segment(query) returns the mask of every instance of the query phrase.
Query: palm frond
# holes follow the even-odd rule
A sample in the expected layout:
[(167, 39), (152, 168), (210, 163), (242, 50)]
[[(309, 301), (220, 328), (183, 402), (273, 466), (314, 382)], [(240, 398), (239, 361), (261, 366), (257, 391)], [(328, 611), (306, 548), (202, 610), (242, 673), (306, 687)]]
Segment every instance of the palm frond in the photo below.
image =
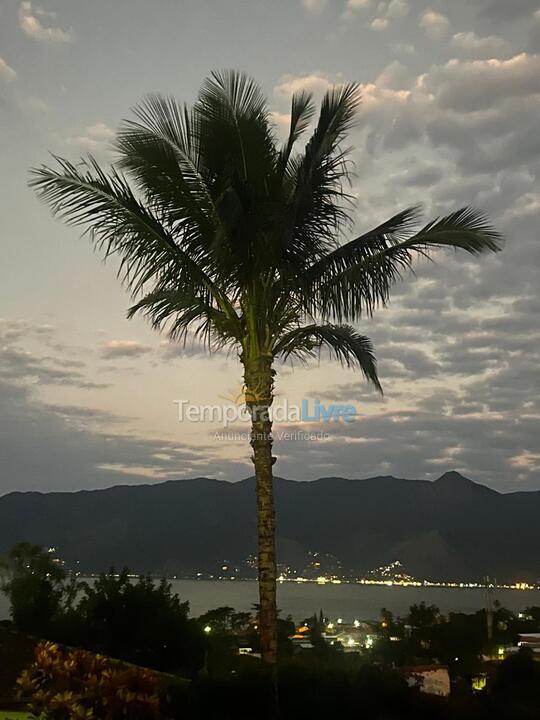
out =
[(212, 168), (216, 185), (214, 196), (219, 195), (225, 188), (224, 182), (229, 183), (236, 178), (255, 187), (260, 187), (264, 182), (265, 176), (270, 173), (275, 163), (276, 149), (268, 114), (267, 101), (258, 84), (248, 75), (231, 70), (213, 72), (202, 85), (195, 107), (195, 111), (200, 120), (200, 151), (207, 167)]
[(176, 102), (173, 98), (165, 98), (158, 95), (150, 95), (134, 108), (135, 120), (126, 120), (121, 124), (115, 143), (118, 154), (118, 167), (133, 177), (142, 193), (151, 204), (159, 206), (161, 214), (167, 217), (170, 223), (181, 226), (192, 225), (204, 230), (202, 237), (212, 232), (218, 219), (203, 172), (198, 151), (197, 118), (192, 111)]
[(207, 297), (199, 296), (188, 290), (183, 291), (175, 287), (166, 287), (156, 289), (148, 293), (128, 309), (128, 320), (140, 313), (149, 319), (152, 327), (160, 332), (166, 329), (168, 335), (172, 340), (185, 341), (191, 332), (194, 324), (193, 337), (201, 339), (211, 346), (214, 338), (214, 346), (222, 346), (235, 341), (241, 344), (241, 326), (238, 317), (231, 317), (211, 303)]
[(233, 71), (213, 72), (203, 85), (194, 109), (199, 125), (199, 146), (201, 161), (209, 169), (208, 182), (221, 227), (214, 235), (211, 247), (211, 252), (222, 275), (223, 283), (228, 279), (239, 287), (246, 287), (257, 272), (265, 272), (280, 253), (275, 243), (266, 241), (269, 235), (275, 236), (275, 214), (271, 189), (276, 187), (276, 165), (278, 153), (265, 97), (256, 82), (247, 75)]
[(365, 336), (361, 335), (351, 326), (330, 324), (322, 325), (313, 324), (293, 329), (285, 333), (276, 344), (273, 350), (275, 356), (286, 359), (292, 356), (300, 358), (313, 357), (325, 346), (333, 356), (348, 367), (358, 367), (366, 379), (371, 383), (382, 393), (382, 389), (378, 378), (376, 361), (371, 340)]
[(339, 86), (335, 86), (328, 90), (322, 100), (318, 122), (308, 146), (306, 154), (308, 161), (317, 163), (320, 156), (331, 152), (344, 138), (355, 123), (357, 110), (361, 100), (360, 86), (356, 83), (349, 83)]
[(398, 213), (376, 227), (354, 239), (336, 248), (306, 269), (306, 277), (311, 278), (317, 278), (322, 272), (326, 272), (331, 268), (337, 271), (345, 269), (351, 264), (357, 263), (359, 259), (372, 256), (376, 252), (409, 237), (412, 231), (418, 224), (420, 213), (420, 206), (412, 206)]
[(286, 170), (294, 145), (309, 125), (315, 114), (315, 107), (313, 101), (313, 94), (302, 91), (293, 95), (291, 105), (290, 125), (288, 138), (280, 153), (278, 164), (278, 174), (283, 174)]
[(125, 179), (113, 169), (108, 176), (92, 158), (77, 167), (66, 160), (57, 157), (58, 170), (42, 167), (33, 169), (30, 184), (40, 198), (48, 204), (54, 214), (69, 225), (85, 227), (93, 244), (104, 252), (105, 258), (116, 254), (120, 259), (119, 274), (127, 287), (133, 294), (140, 292), (146, 283), (166, 283), (174, 278), (177, 283), (199, 289), (203, 293), (221, 295), (207, 272), (212, 267), (206, 258), (194, 259), (180, 247), (171, 233), (149, 207), (137, 199)]
[(353, 321), (365, 314), (371, 315), (376, 308), (387, 303), (392, 285), (411, 269), (417, 257), (429, 257), (433, 250), (443, 247), (462, 249), (473, 255), (500, 250), (502, 241), (501, 234), (492, 227), (482, 212), (471, 208), (464, 208), (427, 224), (417, 232), (413, 232), (413, 227), (418, 218), (418, 208), (409, 208), (371, 231), (337, 249), (315, 263), (308, 269), (303, 277), (304, 286), (301, 292), (308, 300), (306, 310), (327, 317)]
[(407, 241), (409, 248), (423, 248), (427, 250), (432, 247), (439, 247), (446, 246), (465, 250), (471, 254), (476, 255), (486, 252), (495, 252), (500, 251), (503, 239), (502, 235), (491, 224), (484, 213), (476, 208), (464, 207), (444, 217), (435, 219), (427, 224), (415, 235)]
[[(290, 199), (289, 233), (303, 253), (306, 259), (318, 258), (337, 244), (336, 237), (351, 221), (350, 209), (352, 198), (344, 189), (350, 178), (350, 149), (340, 147), (341, 142), (352, 125), (360, 98), (358, 85), (351, 83), (328, 91), (323, 99), (317, 124), (303, 154), (290, 160), (285, 179)], [(304, 266), (296, 270), (305, 270), (305, 261)]]

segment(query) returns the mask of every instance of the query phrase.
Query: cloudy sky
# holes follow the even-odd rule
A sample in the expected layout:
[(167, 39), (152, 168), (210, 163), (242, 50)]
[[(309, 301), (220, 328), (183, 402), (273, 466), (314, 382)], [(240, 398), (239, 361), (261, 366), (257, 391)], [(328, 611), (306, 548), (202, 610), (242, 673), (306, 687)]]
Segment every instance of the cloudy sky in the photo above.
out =
[[(104, 265), (85, 240), (53, 219), (27, 188), (27, 170), (55, 152), (73, 159), (89, 152), (108, 163), (108, 145), (120, 120), (145, 93), (158, 90), (192, 102), (202, 78), (213, 68), (234, 67), (253, 74), (266, 90), (279, 132), (285, 126), (291, 93), (303, 87), (320, 96), (331, 84), (354, 80), (362, 83), (363, 103), (354, 135), (358, 229), (366, 229), (402, 208), (420, 201), (431, 216), (471, 203), (485, 210), (507, 239), (503, 253), (476, 261), (443, 252), (434, 264), (423, 264), (396, 289), (392, 305), (360, 328), (374, 340), (386, 396), (375, 396), (357, 375), (323, 359), (309, 368), (279, 368), (277, 400), (355, 403), (359, 416), (353, 424), (278, 427), (278, 475), (300, 480), (332, 475), (364, 477), (382, 474), (431, 479), (451, 468), (502, 491), (540, 489), (539, 323), (538, 270), (540, 255), (540, 132), (540, 2), (536, 0), (157, 0), (41, 0), (37, 2), (1, 0), (0, 15), (0, 491), (90, 488), (198, 476), (237, 480), (252, 473), (245, 442), (216, 437), (220, 427), (209, 423), (178, 423), (175, 399), (200, 404), (225, 403), (238, 392), (241, 372), (235, 356), (207, 356), (196, 347), (177, 347), (151, 332), (142, 320), (126, 321), (128, 299), (116, 280), (114, 263)], [(320, 440), (279, 440), (279, 432), (289, 430), (325, 431)]]

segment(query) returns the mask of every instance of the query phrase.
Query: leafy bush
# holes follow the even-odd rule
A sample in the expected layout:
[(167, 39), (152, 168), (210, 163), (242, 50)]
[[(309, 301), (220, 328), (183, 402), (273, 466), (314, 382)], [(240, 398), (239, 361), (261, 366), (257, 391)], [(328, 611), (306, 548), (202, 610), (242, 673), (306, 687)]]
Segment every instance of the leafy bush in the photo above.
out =
[(20, 632), (67, 645), (80, 647), (154, 669), (194, 676), (204, 665), (207, 643), (200, 623), (188, 618), (189, 604), (180, 600), (166, 580), (156, 583), (152, 577), (141, 577), (134, 582), (126, 568), (118, 574), (113, 569), (100, 575), (94, 583), (85, 583), (68, 574), (48, 553), (38, 546), (27, 543), (19, 543), (12, 548), (5, 558), (0, 558), (0, 590), (8, 596), (14, 626)]
[(126, 661), (167, 672), (176, 671), (191, 676), (203, 666), (205, 654), (205, 637), (202, 629), (196, 621), (188, 618), (189, 603), (180, 601), (178, 596), (172, 592), (170, 583), (164, 580), (156, 584), (151, 577), (141, 577), (134, 583), (125, 569), (118, 575), (112, 570), (108, 573), (102, 573), (93, 585), (85, 585), (83, 594), (65, 636), (55, 637), (70, 645), (74, 644)]
[(48, 720), (157, 720), (160, 716), (157, 692), (157, 681), (153, 673), (145, 669), (119, 665), (102, 656), (79, 650), (68, 650), (47, 642), (37, 645), (34, 664), (22, 673), (17, 682), (20, 696), (30, 700), (30, 710), (34, 716)]
[[(16, 681), (23, 669), (28, 667), (33, 662), (36, 641), (24, 635), (13, 631), (8, 622), (0, 621), (0, 708), (12, 701)], [(0, 720), (4, 719), (0, 711)]]
[(50, 554), (43, 551), (39, 546), (30, 543), (22, 542), (14, 546), (5, 557), (0, 559), (0, 589), (9, 598), (12, 620), (19, 631), (42, 636), (48, 633), (56, 620), (64, 614), (71, 603), (77, 590), (76, 582), (54, 561)]

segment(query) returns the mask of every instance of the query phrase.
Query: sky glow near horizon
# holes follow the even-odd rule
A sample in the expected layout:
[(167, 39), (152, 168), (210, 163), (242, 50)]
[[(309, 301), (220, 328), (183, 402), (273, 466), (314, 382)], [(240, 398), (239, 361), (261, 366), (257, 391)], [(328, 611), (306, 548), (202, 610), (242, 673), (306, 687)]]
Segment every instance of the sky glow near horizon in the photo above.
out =
[[(291, 93), (305, 87), (319, 97), (334, 83), (355, 80), (362, 84), (363, 102), (352, 138), (355, 166), (356, 230), (368, 229), (403, 208), (420, 201), (431, 218), (470, 203), (485, 210), (507, 239), (503, 253), (474, 260), (462, 254), (438, 253), (436, 264), (423, 263), (396, 288), (390, 307), (358, 327), (374, 341), (385, 395), (382, 399), (356, 375), (324, 357), (306, 367), (278, 367), (277, 401), (354, 404), (360, 414), (353, 423), (329, 423), (323, 441), (276, 441), (277, 475), (303, 481), (323, 476), (367, 477), (381, 474), (432, 480), (451, 468), (501, 491), (540, 489), (539, 310), (540, 132), (540, 1), (523, 0), (438, 0), (341, 0), (241, 1), (45, 0), (39, 3), (2, 0), (0, 7), (0, 244), (0, 493), (16, 490), (68, 490), (200, 476), (236, 481), (253, 473), (245, 441), (215, 438), (224, 429), (217, 423), (179, 423), (174, 400), (210, 405), (232, 402), (240, 387), (241, 368), (235, 355), (207, 355), (203, 348), (174, 346), (151, 331), (142, 319), (125, 320), (129, 299), (117, 281), (115, 261), (105, 264), (78, 232), (55, 221), (27, 187), (27, 171), (56, 153), (73, 160), (91, 151), (103, 163), (112, 159), (108, 147), (118, 124), (145, 93), (159, 91), (192, 102), (203, 79), (213, 68), (235, 67), (253, 74), (267, 94), (278, 132), (285, 130)], [(317, 433), (318, 423), (302, 423), (301, 429)], [(294, 432), (300, 428), (291, 422), (278, 428)]]

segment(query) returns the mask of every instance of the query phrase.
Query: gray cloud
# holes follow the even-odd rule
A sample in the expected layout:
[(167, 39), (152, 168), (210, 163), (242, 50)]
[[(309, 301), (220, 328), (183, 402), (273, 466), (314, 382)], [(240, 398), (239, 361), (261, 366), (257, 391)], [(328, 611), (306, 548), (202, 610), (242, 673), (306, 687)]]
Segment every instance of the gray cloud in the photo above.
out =
[(53, 24), (56, 18), (56, 14), (48, 11), (26, 0), (20, 3), (19, 12), (19, 25), (24, 34), (28, 37), (41, 42), (59, 44), (72, 42), (73, 34), (71, 30), (66, 30), (58, 26)]
[(165, 360), (170, 360), (186, 358), (197, 358), (209, 360), (213, 358), (217, 358), (221, 360), (235, 356), (235, 350), (228, 348), (215, 348), (209, 349), (207, 344), (189, 333), (185, 342), (163, 341), (161, 344), (161, 357)]
[(433, 40), (441, 40), (447, 33), (449, 31), (450, 25), (448, 18), (442, 13), (429, 7), (420, 14), (420, 26), (425, 32), (427, 36)]
[[(373, 31), (382, 31), (387, 29), (394, 23), (402, 19), (408, 14), (410, 9), (409, 4), (406, 0), (383, 0), (377, 4), (377, 14), (372, 20), (370, 26)], [(359, 3), (360, 7), (366, 3)]]
[(392, 375), (391, 369), (387, 367), (390, 362), (398, 366), (398, 375), (401, 377), (428, 377), (435, 376), (440, 373), (441, 368), (437, 361), (428, 355), (426, 351), (412, 347), (408, 347), (402, 343), (401, 344), (383, 345), (379, 345), (377, 351), (379, 358), (382, 358), (381, 375)]
[(28, 351), (14, 344), (13, 340), (20, 340), (19, 327), (15, 325), (0, 336), (0, 378), (11, 382), (34, 381), (46, 385), (62, 385), (78, 387), (84, 389), (95, 390), (108, 387), (103, 383), (99, 383), (89, 379), (88, 374), (82, 371), (84, 364), (79, 361), (67, 358), (42, 355)]
[(528, 97), (540, 93), (540, 57), (522, 53), (511, 58), (503, 59), (478, 60), (469, 62), (452, 60), (443, 66), (434, 68), (426, 80), (425, 85), (426, 90), (437, 93), (438, 103), (441, 108), (459, 112), (479, 111), (491, 108), (498, 102), (523, 97)]
[[(534, 127), (540, 104), (540, 56), (520, 53), (513, 57), (500, 59), (474, 60), (453, 59), (441, 65), (434, 65), (428, 71), (396, 89), (390, 85), (385, 71), (374, 82), (364, 84), (364, 103), (361, 111), (365, 129), (365, 149), (371, 154), (381, 153), (381, 149), (403, 150), (413, 143), (431, 142), (435, 148), (447, 148), (454, 156), (442, 155), (439, 161), (449, 177), (455, 177), (456, 167), (469, 175), (473, 172), (493, 173), (503, 169), (528, 164), (540, 156), (540, 147)], [(425, 146), (417, 161), (426, 156)]]
[[(103, 425), (110, 425), (111, 416), (88, 408), (65, 406), (48, 406), (39, 402), (26, 387), (12, 385), (0, 380), (0, 455), (2, 459), (2, 471), (0, 479), (0, 494), (14, 490), (68, 490), (105, 487), (121, 483), (139, 483), (198, 476), (222, 477), (223, 462), (218, 457), (219, 446), (205, 445), (190, 447), (180, 442), (150, 440), (133, 433), (128, 434), (114, 433), (101, 429)], [(231, 473), (238, 472), (237, 479), (249, 475), (249, 466), (230, 462), (229, 469)]]
[(435, 185), (444, 175), (443, 169), (434, 165), (428, 165), (424, 166), (420, 166), (407, 171), (404, 175), (402, 182), (403, 185), (414, 187), (426, 187)]
[(452, 46), (457, 50), (467, 55), (479, 58), (498, 57), (502, 54), (508, 53), (509, 49), (507, 42), (498, 35), (481, 36), (473, 31), (455, 33), (452, 38)]
[[(353, 477), (366, 477), (383, 474), (391, 474), (401, 477), (435, 478), (440, 472), (453, 467), (473, 479), (504, 490), (534, 488), (538, 486), (540, 468), (534, 464), (535, 437), (540, 430), (540, 421), (536, 418), (513, 423), (509, 428), (506, 419), (496, 416), (460, 412), (463, 406), (458, 402), (458, 413), (453, 413), (452, 395), (445, 390), (439, 399), (425, 410), (390, 412), (367, 416), (355, 422), (324, 428), (329, 435), (328, 439), (309, 442), (304, 450), (304, 463), (301, 467), (296, 461), (298, 450), (294, 441), (277, 442), (275, 447), (281, 475), (306, 479), (324, 474), (323, 468), (331, 468), (331, 475)], [(318, 425), (313, 431), (322, 429)]]
[(531, 24), (528, 31), (529, 35), (529, 49), (531, 52), (540, 53), (540, 8), (535, 13)]
[(0, 57), (0, 80), (7, 82), (12, 82), (16, 77), (16, 72), (7, 62), (7, 61)]
[(111, 340), (101, 346), (100, 354), (103, 359), (134, 358), (140, 357), (152, 351), (152, 348), (137, 341), (129, 340)]
[(525, 16), (532, 15), (533, 12), (538, 9), (538, 0), (513, 0), (509, 2), (506, 0), (472, 0), (470, 4), (477, 7), (479, 17), (483, 20), (498, 23), (504, 23), (516, 21)]
[(371, 385), (364, 382), (358, 377), (353, 381), (331, 386), (327, 389), (317, 391), (313, 391), (307, 394), (309, 398), (332, 402), (341, 402), (345, 403), (355, 400), (359, 400), (361, 404), (384, 404), (388, 400), (383, 396)]

